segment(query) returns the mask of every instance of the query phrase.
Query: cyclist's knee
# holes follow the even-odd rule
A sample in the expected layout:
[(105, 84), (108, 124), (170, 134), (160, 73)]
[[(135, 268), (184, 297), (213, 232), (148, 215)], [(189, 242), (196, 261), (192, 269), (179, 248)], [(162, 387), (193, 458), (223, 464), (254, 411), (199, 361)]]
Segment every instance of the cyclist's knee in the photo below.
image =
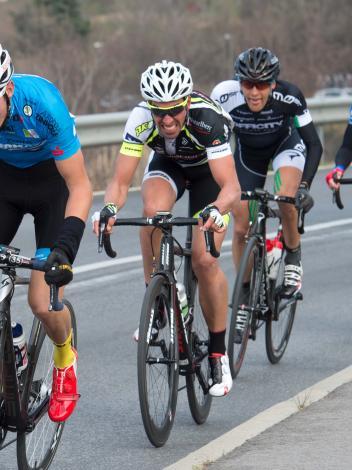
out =
[(166, 211), (170, 210), (169, 207), (161, 207), (160, 201), (152, 200), (144, 201), (143, 214), (146, 217), (152, 217), (156, 215), (156, 212), (161, 211)]
[(234, 237), (233, 235), (234, 241), (235, 243), (242, 244), (245, 242), (245, 238), (248, 232), (248, 230), (249, 224), (240, 223), (236, 224), (238, 223), (235, 224), (234, 233)]
[(29, 304), (32, 311), (34, 315), (36, 315), (41, 321), (45, 321), (45, 319), (51, 312), (50, 313), (48, 309), (49, 307), (49, 299), (47, 299), (46, 302), (44, 300), (40, 301), (32, 301), (34, 300), (29, 301)]
[(209, 253), (204, 252), (192, 256), (192, 266), (194, 271), (198, 278), (199, 274), (199, 273), (203, 274), (208, 271), (213, 271), (213, 270), (218, 268), (218, 263), (217, 259), (210, 255)]

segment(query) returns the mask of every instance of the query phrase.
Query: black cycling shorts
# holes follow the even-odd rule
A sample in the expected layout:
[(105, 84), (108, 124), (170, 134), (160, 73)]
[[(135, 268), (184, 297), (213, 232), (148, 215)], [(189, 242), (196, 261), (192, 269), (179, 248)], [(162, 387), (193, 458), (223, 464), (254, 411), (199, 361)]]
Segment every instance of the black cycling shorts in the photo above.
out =
[(65, 210), (68, 197), (68, 190), (65, 182), (56, 167), (54, 160), (50, 159), (30, 167), (22, 169), (0, 161), (0, 211), (2, 223), (0, 225), (0, 243), (10, 245), (18, 229), (25, 214), (32, 214), (34, 219), (36, 246), (38, 255), (48, 254), (50, 249), (56, 240), (65, 215)]
[(160, 177), (169, 181), (176, 193), (176, 200), (180, 199), (187, 188), (189, 191), (189, 214), (192, 216), (203, 209), (207, 205), (215, 201), (220, 191), (220, 187), (215, 181), (210, 170), (208, 163), (206, 163), (196, 166), (183, 167), (174, 161), (170, 160), (166, 156), (155, 153), (146, 169), (143, 181), (149, 178)]
[(236, 147), (234, 155), (236, 170), (240, 185), (243, 191), (250, 191), (256, 188), (264, 188), (266, 177), (270, 162), (273, 161), (273, 167), (278, 166), (290, 166), (298, 168), (303, 171), (306, 155), (306, 148), (303, 141), (295, 128), (292, 133), (288, 134), (279, 144), (267, 149), (256, 149), (242, 146), (238, 138), (236, 138)]

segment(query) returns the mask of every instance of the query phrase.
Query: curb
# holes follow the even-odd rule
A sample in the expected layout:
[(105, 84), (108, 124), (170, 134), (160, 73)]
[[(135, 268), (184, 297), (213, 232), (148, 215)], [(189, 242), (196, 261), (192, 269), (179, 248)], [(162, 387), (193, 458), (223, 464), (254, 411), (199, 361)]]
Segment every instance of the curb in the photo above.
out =
[(196, 451), (191, 453), (177, 462), (169, 466), (164, 468), (164, 470), (201, 470), (205, 468), (204, 466), (219, 459), (242, 445), (247, 441), (257, 436), (266, 430), (324, 398), (337, 388), (352, 381), (352, 365), (337, 373), (307, 388), (288, 400), (277, 404), (271, 407), (207, 444)]

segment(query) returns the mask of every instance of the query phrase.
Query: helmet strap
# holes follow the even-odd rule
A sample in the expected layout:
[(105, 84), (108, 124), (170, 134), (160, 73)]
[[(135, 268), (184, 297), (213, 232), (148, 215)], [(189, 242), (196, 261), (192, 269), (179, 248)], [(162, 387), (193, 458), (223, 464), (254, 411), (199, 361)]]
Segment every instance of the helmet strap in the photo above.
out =
[(9, 117), (10, 113), (10, 99), (6, 92), (5, 91), (4, 97), (6, 102), (7, 110), (6, 116), (4, 120), (0, 126), (0, 131), (5, 125), (5, 124)]

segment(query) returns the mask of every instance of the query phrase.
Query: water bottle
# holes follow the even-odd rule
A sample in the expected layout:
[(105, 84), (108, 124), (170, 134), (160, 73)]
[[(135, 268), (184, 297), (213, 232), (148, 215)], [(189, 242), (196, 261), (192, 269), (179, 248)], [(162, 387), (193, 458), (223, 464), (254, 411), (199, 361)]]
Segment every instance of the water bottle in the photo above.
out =
[(276, 280), (278, 274), (281, 257), (282, 256), (283, 244), (276, 236), (274, 239), (266, 239), (267, 256), (268, 274), (270, 280)]
[(25, 337), (21, 323), (12, 322), (11, 325), (12, 329), (13, 343), (15, 355), (17, 374), (20, 375), (22, 371), (26, 369), (28, 362), (27, 347)]
[(189, 313), (187, 297), (185, 290), (185, 286), (182, 283), (178, 282), (176, 284), (178, 297), (180, 305), (182, 317), (184, 322), (184, 324), (186, 324), (189, 318)]

